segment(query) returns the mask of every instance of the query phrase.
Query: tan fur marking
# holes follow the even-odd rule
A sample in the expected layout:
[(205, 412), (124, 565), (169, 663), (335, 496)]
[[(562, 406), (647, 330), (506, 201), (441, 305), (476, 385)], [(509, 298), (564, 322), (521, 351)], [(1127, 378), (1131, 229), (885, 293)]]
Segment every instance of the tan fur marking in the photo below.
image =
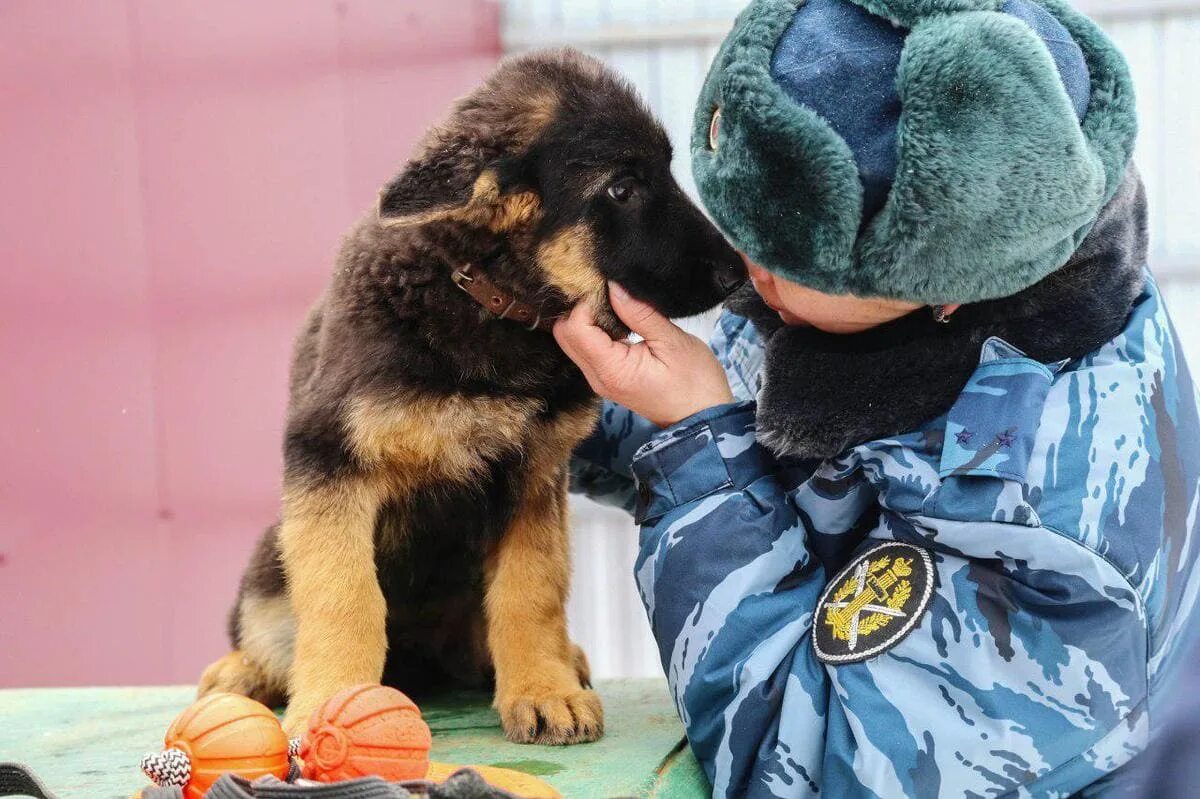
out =
[(296, 631), (296, 624), (289, 597), (285, 594), (271, 597), (244, 596), (239, 608), (242, 651), (266, 673), (276, 678), (284, 686), (293, 661)]
[(494, 203), (500, 198), (499, 178), (494, 169), (486, 169), (478, 177), (472, 187), (472, 194), (467, 205), (482, 206)]
[(536, 193), (527, 190), (502, 196), (495, 170), (489, 169), (483, 172), (474, 184), (471, 199), (456, 217), (463, 221), (487, 227), (497, 233), (509, 232), (528, 225), (537, 219), (541, 213), (540, 199)]
[(443, 219), (457, 207), (453, 206), (444, 206), (420, 213), (395, 216), (385, 216), (382, 209), (388, 187), (384, 185), (378, 192), (375, 210), (375, 217), (380, 226), (386, 228), (400, 228), (425, 224), (439, 219)]
[(516, 126), (517, 150), (526, 150), (554, 120), (558, 113), (560, 102), (556, 95), (548, 90), (526, 94), (510, 117)]
[(505, 233), (531, 226), (535, 222), (541, 217), (542, 211), (540, 198), (535, 192), (524, 191), (506, 195), (496, 207), (488, 224), (489, 228), (498, 233)]
[(591, 433), (596, 425), (600, 406), (598, 398), (592, 403), (556, 417), (552, 421), (539, 424), (531, 436), (537, 443), (529, 453), (529, 478), (532, 485), (549, 483), (553, 488), (560, 478), (562, 469), (579, 443)]
[(289, 681), (291, 694), (284, 728), (293, 735), (301, 731), (314, 709), (340, 689), (359, 683), (374, 683), (381, 679), (387, 648), (385, 600), (376, 576), (373, 539), (375, 517), (381, 500), (379, 489), (363, 478), (350, 478), (314, 485), (286, 486), (279, 544), (296, 623), (295, 652)]
[(410, 489), (420, 482), (440, 479), (466, 481), (479, 474), (485, 467), (485, 459), (498, 457), (519, 444), (538, 405), (536, 400), (449, 395), (441, 398), (409, 398), (392, 401), (364, 398), (354, 401), (348, 419), (348, 430), (351, 444), (357, 457), (372, 468), (379, 469), (394, 491)]
[(599, 302), (605, 297), (606, 285), (604, 278), (595, 266), (593, 241), (589, 229), (583, 224), (578, 224), (560, 231), (538, 247), (537, 260), (550, 283), (559, 289), (572, 301), (591, 300)]
[(485, 600), (488, 641), (496, 671), (496, 702), (507, 736), (514, 741), (559, 744), (597, 739), (603, 731), (603, 713), (597, 696), (581, 685), (587, 674), (586, 659), (567, 636), (565, 608), (570, 572), (565, 460), (574, 446), (595, 425), (595, 407), (572, 413), (538, 429), (533, 436), (538, 443), (529, 457), (530, 478), (514, 517), (487, 566), (488, 583)]
[(456, 221), (480, 227), (485, 227), (497, 233), (507, 233), (530, 225), (541, 216), (541, 203), (537, 193), (524, 191), (501, 195), (494, 170), (486, 170), (475, 182), (470, 199), (463, 205), (445, 206), (422, 213), (396, 217), (385, 217), (379, 214), (379, 223), (385, 227), (404, 227), (417, 226), (437, 221)]
[(500, 195), (496, 172), (489, 169), (480, 174), (473, 184), (471, 196), (462, 204), (440, 206), (421, 213), (398, 216), (385, 217), (379, 209), (384, 199), (387, 187), (382, 188), (379, 193), (377, 215), (380, 225), (384, 227), (414, 227), (437, 221), (457, 221), (469, 224), (485, 225), (493, 213)]

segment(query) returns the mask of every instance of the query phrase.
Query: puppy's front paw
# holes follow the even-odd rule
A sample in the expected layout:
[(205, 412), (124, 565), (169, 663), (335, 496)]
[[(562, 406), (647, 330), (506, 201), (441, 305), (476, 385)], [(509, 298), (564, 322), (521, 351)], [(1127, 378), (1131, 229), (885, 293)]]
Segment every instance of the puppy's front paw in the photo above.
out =
[(329, 697), (322, 695), (308, 695), (300, 694), (289, 699), (282, 725), (289, 739), (301, 737), (307, 729), (308, 723), (313, 714), (324, 702)]
[(546, 745), (565, 745), (595, 741), (603, 735), (603, 710), (599, 697), (593, 690), (577, 689), (572, 690), (517, 693), (515, 697), (498, 701), (498, 708), (506, 738), (517, 743), (534, 743)]
[(197, 697), (201, 698), (212, 693), (225, 692), (240, 694), (272, 707), (282, 704), (286, 698), (283, 686), (270, 678), (266, 672), (241, 652), (234, 651), (209, 666), (202, 675), (198, 684)]

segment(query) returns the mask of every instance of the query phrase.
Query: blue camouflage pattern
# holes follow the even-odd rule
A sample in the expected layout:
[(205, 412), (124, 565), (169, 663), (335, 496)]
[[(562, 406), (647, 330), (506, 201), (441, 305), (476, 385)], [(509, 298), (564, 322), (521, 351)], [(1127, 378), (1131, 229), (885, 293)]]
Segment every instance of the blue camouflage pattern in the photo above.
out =
[(1047, 366), (1029, 358), (1001, 339), (993, 337), (984, 342), (979, 366), (969, 379), (946, 421), (939, 476), (994, 476), (1016, 481), (1025, 479), (1035, 435), (1022, 435), (1022, 426), (1037, 422), (1056, 373), (1066, 362)]
[[(1055, 364), (1039, 364), (998, 338), (983, 344), (979, 367), (948, 413), (907, 434), (865, 443), (822, 463), (776, 457), (756, 442), (755, 406), (764, 345), (746, 319), (726, 312), (712, 342), (739, 401), (702, 412), (665, 431), (657, 431), (611, 404), (575, 468), (577, 487), (635, 511), (642, 530), (635, 575), (681, 720), (718, 797), (868, 796), (1099, 796), (1118, 787), (1170, 700), (1169, 686), (1196, 633), (1195, 611), (1200, 578), (1194, 567), (1200, 480), (1198, 399), (1158, 290), (1150, 277), (1122, 333), (1083, 359)], [(829, 665), (818, 661), (810, 640), (819, 597), (829, 580), (860, 553), (889, 540), (917, 545), (932, 554), (935, 589), (927, 610), (914, 630), (891, 648), (863, 662)]]

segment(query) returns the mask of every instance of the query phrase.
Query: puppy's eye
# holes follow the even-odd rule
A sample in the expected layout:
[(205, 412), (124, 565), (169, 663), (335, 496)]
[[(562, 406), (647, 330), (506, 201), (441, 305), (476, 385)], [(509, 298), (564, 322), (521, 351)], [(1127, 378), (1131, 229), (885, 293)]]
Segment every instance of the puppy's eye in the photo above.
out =
[(607, 192), (608, 196), (617, 203), (625, 203), (634, 198), (637, 193), (637, 182), (632, 178), (623, 178), (609, 185)]

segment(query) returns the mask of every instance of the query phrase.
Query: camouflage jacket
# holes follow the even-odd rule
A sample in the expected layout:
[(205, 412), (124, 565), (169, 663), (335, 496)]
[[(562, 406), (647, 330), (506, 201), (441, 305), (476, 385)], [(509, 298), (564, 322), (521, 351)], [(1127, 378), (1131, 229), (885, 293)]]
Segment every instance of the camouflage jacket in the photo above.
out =
[(906, 434), (862, 444), (821, 463), (775, 457), (756, 441), (755, 402), (764, 348), (752, 324), (726, 311), (711, 342), (740, 401), (712, 408), (662, 432), (619, 406), (606, 405), (597, 434), (580, 451), (573, 468), (576, 489), (633, 510), (641, 528), (636, 577), (679, 714), (717, 796), (1058, 796), (1100, 793), (1123, 779), (1117, 770), (1145, 745), (1190, 624), (1200, 580), (1194, 568), (1200, 462), (1197, 398), (1157, 288), (1149, 278), (1121, 334), (1089, 355), (1069, 362), (1039, 363), (995, 337), (985, 343), (975, 372), (949, 412)]

